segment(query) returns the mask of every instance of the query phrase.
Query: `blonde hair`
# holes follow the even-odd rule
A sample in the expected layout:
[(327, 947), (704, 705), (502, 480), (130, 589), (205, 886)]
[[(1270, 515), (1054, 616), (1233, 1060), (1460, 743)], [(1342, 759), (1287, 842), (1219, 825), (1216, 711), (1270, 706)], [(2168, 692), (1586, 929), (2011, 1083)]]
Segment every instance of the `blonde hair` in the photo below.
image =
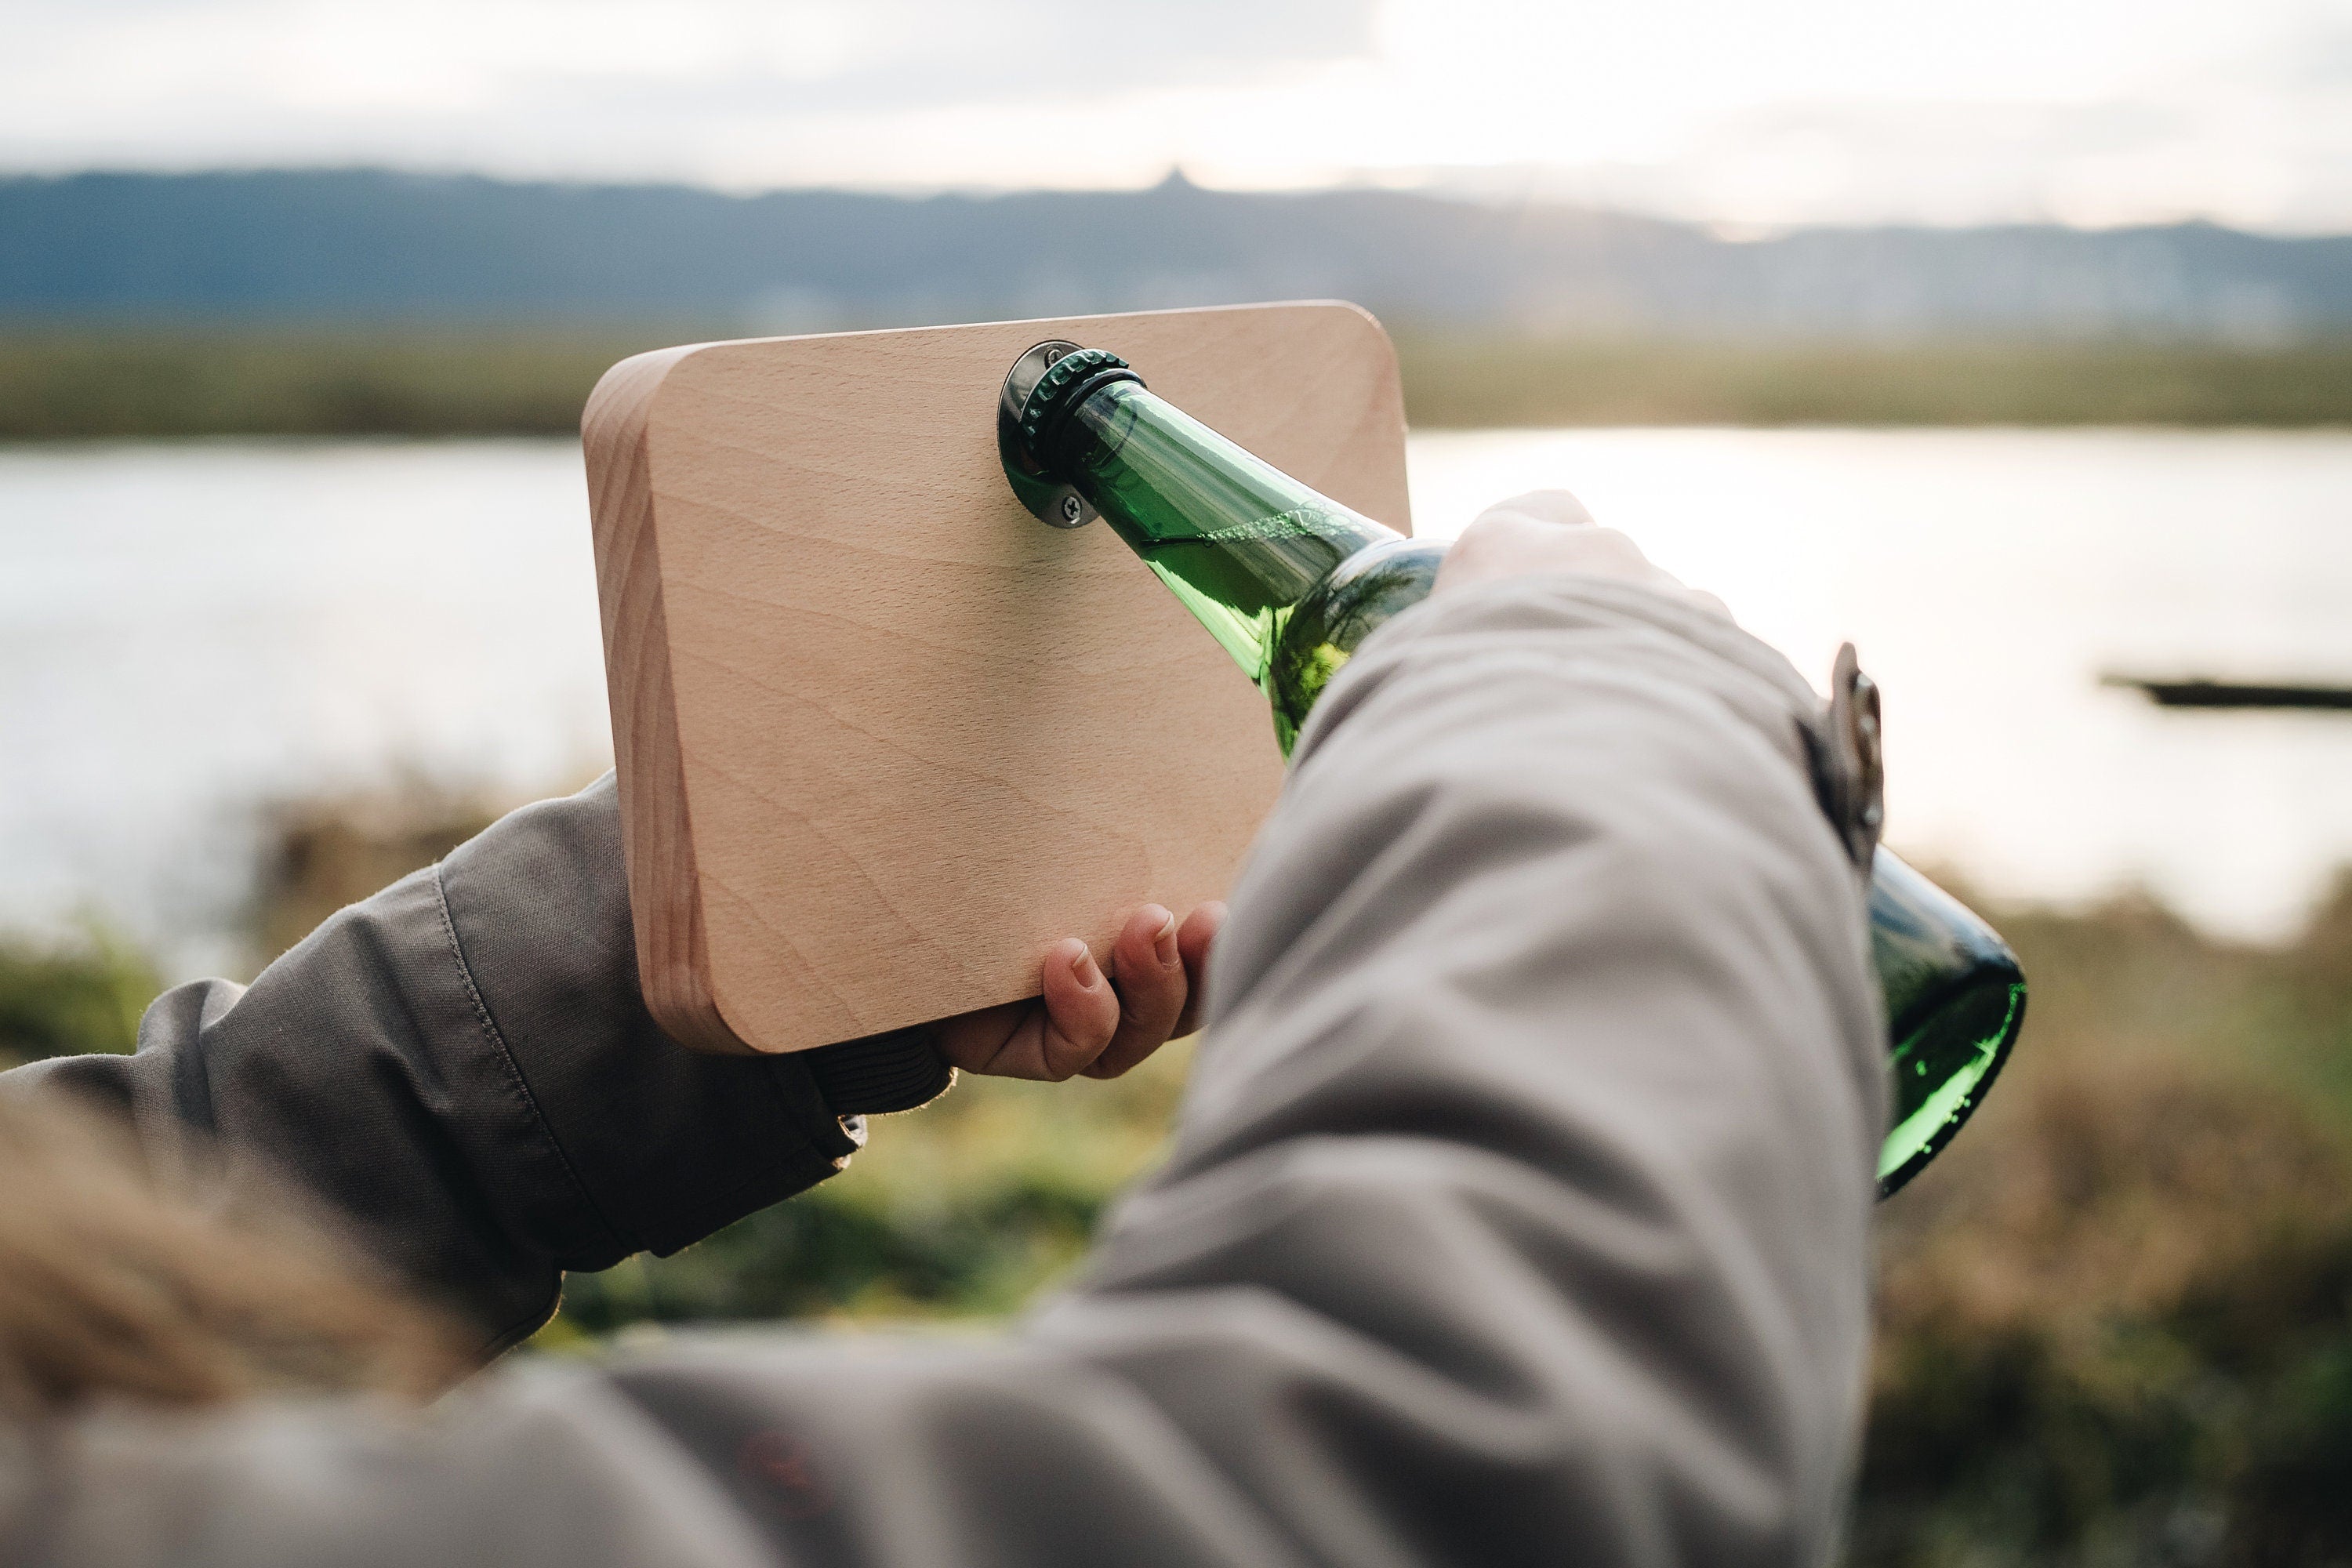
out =
[(222, 1163), (205, 1174), (157, 1169), (117, 1123), (59, 1098), (0, 1095), (0, 1414), (31, 1417), (104, 1396), (176, 1405), (209, 1404), (272, 1392), (372, 1390), (423, 1399), (467, 1369), (454, 1323), (409, 1299), (276, 1184)]

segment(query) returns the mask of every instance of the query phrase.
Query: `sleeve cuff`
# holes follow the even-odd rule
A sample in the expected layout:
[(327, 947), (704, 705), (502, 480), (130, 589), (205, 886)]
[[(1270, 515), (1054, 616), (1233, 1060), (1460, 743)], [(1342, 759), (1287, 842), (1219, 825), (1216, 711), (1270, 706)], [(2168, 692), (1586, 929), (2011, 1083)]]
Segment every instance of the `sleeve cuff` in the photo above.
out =
[(659, 1031), (642, 1002), (621, 856), (617, 805), (609, 776), (578, 795), (522, 809), (456, 852), (436, 871), (452, 955), (476, 1001), (487, 1046), (508, 1062), (522, 1108), (554, 1150), (594, 1224), (566, 1226), (576, 1247), (555, 1259), (565, 1269), (599, 1269), (640, 1248), (666, 1255), (833, 1173), (858, 1144), (798, 1058), (709, 1057), (685, 1049)]
[(944, 1093), (955, 1081), (955, 1071), (919, 1029), (908, 1029), (816, 1048), (799, 1055), (823, 1099), (836, 1116), (887, 1114), (919, 1108)]

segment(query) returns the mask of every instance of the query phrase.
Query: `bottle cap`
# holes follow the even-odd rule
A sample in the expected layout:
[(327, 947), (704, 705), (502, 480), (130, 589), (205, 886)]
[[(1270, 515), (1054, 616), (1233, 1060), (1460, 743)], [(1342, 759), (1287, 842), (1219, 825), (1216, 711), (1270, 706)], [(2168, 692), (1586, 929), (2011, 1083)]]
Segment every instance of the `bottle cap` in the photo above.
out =
[(1017, 417), (1021, 443), (1030, 459), (1045, 474), (1056, 477), (1054, 449), (1068, 416), (1095, 392), (1116, 382), (1142, 382), (1123, 358), (1107, 350), (1077, 348), (1058, 356), (1047, 365), (1024, 400)]

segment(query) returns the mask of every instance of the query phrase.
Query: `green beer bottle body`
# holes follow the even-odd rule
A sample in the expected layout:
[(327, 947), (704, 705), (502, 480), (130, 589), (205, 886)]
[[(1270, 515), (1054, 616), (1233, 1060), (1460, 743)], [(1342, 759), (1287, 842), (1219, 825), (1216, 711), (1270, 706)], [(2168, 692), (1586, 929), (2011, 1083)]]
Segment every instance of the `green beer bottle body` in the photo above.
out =
[[(1059, 516), (1041, 506), (1039, 514), (1064, 526), (1085, 521), (1082, 497), (1194, 615), (1266, 696), (1286, 758), (1316, 700), (1367, 635), (1430, 592), (1446, 546), (1405, 537), (1344, 507), (1265, 462), (1147, 390), (1124, 363), (1103, 352), (1040, 344), (1008, 380), (1001, 439), (1013, 488), (1034, 502), (1042, 482), (1066, 486)], [(1984, 921), (1889, 852), (1874, 854), (1869, 899), (1873, 959), (1887, 1009), (1895, 1109), (1877, 1167), (1882, 1194), (1900, 1187), (1941, 1149), (1982, 1097), (2017, 1037), (2026, 987), (2013, 955)]]

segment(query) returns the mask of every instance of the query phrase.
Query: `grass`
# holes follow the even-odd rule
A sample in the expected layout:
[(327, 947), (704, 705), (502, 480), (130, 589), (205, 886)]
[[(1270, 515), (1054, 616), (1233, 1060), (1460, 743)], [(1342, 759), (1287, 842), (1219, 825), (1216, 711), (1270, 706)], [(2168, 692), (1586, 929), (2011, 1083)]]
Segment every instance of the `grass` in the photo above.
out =
[[(2131, 342), (1995, 341), (1900, 343), (1478, 337), (1404, 331), (1398, 336), (1409, 418), (1420, 427), (1670, 424), (2328, 426), (2352, 423), (2352, 342), (2330, 342), (2265, 350)], [(678, 327), (527, 334), (427, 330), (0, 330), (0, 441), (276, 435), (437, 437), (573, 434), (587, 392), (610, 363), (647, 347), (719, 334)]]
[(2002, 921), (2035, 984), (2032, 1011), (2011, 1072), (1948, 1155), (1880, 1212), (1879, 1325), (1869, 1436), (1852, 1558), (1885, 1568), (1943, 1568), (1972, 1563), (2336, 1563), (2352, 1552), (2352, 884), (2345, 885), (2294, 945), (2269, 951), (2211, 942), (2146, 901), (2127, 900), (2081, 915), (2012, 910)]
[(1191, 1044), (1180, 1041), (1118, 1081), (1057, 1086), (969, 1078), (932, 1108), (870, 1122), (868, 1145), (845, 1173), (800, 1198), (754, 1215), (669, 1259), (637, 1258), (602, 1274), (572, 1277), (551, 1342), (572, 1342), (632, 1324), (801, 1318), (840, 1321), (1001, 1319), (1078, 1263), (1094, 1227), (1117, 1194), (1157, 1157), (1181, 1093)]
[[(1879, 1212), (1878, 1321), (1866, 1452), (1847, 1554), (1853, 1568), (2093, 1568), (2110, 1563), (2314, 1565), (2352, 1560), (2352, 880), (2346, 881), (2297, 942), (2273, 949), (2217, 943), (2143, 900), (2084, 911), (1996, 910), (2034, 983), (2027, 1029), (2009, 1074), (1949, 1152)], [(555, 1351), (703, 1321), (996, 1321), (1069, 1274), (1115, 1194), (1158, 1157), (1190, 1057), (1181, 1043), (1118, 1083), (1050, 1086), (970, 1079), (933, 1108), (878, 1121), (847, 1173), (667, 1259), (642, 1258), (569, 1281), (562, 1314), (535, 1344)], [(256, 921), (258, 943), (464, 834), (479, 807), (429, 795), (406, 813), (377, 802), (287, 811)], [(0, 944), (0, 1047), (20, 1058), (72, 1048), (121, 1049), (154, 975), (119, 945), (93, 937), (58, 946)]]
[(0, 1069), (55, 1055), (99, 1052), (126, 1053), (135, 1046), (140, 1015), (161, 988), (156, 970), (141, 954), (104, 931), (91, 930), (60, 940), (0, 942)]
[[(2352, 882), (2292, 946), (2263, 950), (2211, 942), (2144, 900), (2080, 912), (2001, 911), (2035, 985), (2032, 1010), (2012, 1071), (1947, 1156), (1880, 1212), (1879, 1319), (1866, 1452), (1847, 1559), (1857, 1568), (1972, 1568), (1973, 1564), (2334, 1563), (2352, 1553)], [(582, 1343), (623, 1328), (715, 1318), (993, 1320), (1067, 1275), (1115, 1191), (1150, 1165), (1180, 1089), (1184, 1058), (1173, 1048), (1118, 1085), (1052, 1088), (969, 1079), (936, 1108), (877, 1122), (871, 1149), (844, 1176), (680, 1254), (572, 1280), (549, 1342)]]
[(1407, 334), (1400, 342), (1409, 419), (1416, 426), (1464, 427), (1677, 424), (1895, 426), (2322, 426), (2352, 423), (2352, 342), (2326, 342), (2263, 351), (2187, 344), (2082, 342), (1930, 342), (1890, 344), (1786, 342), (1585, 341), (1423, 338)]
[(0, 439), (148, 438), (209, 436), (425, 437), (575, 434), (586, 395), (605, 368), (628, 354), (681, 338), (658, 332), (513, 336), (435, 331), (182, 331), (0, 332)]

